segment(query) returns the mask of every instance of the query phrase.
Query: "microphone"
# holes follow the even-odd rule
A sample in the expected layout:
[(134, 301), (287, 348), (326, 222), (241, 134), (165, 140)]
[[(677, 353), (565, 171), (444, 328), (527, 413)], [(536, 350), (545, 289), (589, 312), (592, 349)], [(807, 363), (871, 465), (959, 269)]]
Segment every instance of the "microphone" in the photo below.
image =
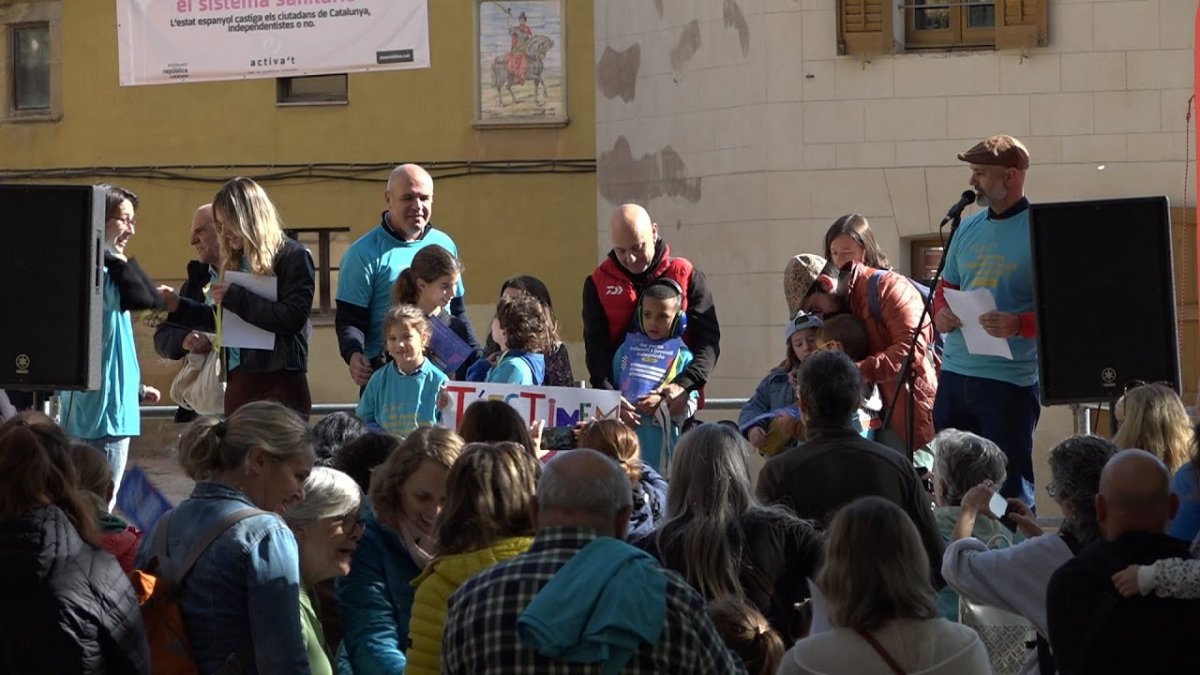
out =
[(976, 203), (977, 196), (974, 190), (965, 190), (961, 195), (959, 200), (947, 211), (946, 220), (956, 219), (960, 217), (963, 210), (966, 206)]

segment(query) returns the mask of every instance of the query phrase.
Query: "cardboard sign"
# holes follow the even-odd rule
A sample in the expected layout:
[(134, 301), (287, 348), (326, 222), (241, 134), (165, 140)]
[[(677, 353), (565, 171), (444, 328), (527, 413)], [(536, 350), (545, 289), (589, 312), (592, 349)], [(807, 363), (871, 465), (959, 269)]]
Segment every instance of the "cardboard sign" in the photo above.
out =
[(621, 395), (619, 391), (579, 388), (526, 386), (488, 383), (450, 381), (446, 388), (451, 403), (442, 411), (443, 425), (456, 430), (461, 422), (463, 412), (472, 403), (479, 400), (503, 400), (516, 410), (529, 424), (540, 419), (549, 427), (572, 426), (582, 421), (597, 418), (618, 418), (620, 409)]
[(134, 464), (127, 469), (122, 480), (117, 497), (116, 504), (130, 523), (144, 532), (152, 532), (155, 524), (172, 506), (163, 493), (156, 488), (139, 465)]

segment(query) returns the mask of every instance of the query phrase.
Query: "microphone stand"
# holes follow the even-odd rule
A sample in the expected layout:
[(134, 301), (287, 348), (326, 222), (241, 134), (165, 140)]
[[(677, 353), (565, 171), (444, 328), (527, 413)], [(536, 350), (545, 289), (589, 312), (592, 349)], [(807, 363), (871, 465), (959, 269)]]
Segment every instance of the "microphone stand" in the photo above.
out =
[[(949, 235), (945, 240), (939, 264), (931, 282), (929, 295), (925, 299), (922, 312), (909, 344), (909, 348), (901, 368), (892, 400), (884, 415), (881, 428), (888, 429), (896, 407), (906, 385), (908, 386), (908, 404), (906, 412), (907, 435), (905, 442), (908, 458), (911, 464), (915, 453), (914, 443), (915, 429), (915, 374), (913, 370), (913, 362), (918, 342), (927, 318), (932, 325), (932, 305), (937, 286), (941, 278), (952, 241), (961, 221), (961, 209), (957, 209), (957, 214), (946, 216), (939, 225), (939, 234), (948, 222), (951, 226)], [(927, 348), (933, 349), (932, 341)]]

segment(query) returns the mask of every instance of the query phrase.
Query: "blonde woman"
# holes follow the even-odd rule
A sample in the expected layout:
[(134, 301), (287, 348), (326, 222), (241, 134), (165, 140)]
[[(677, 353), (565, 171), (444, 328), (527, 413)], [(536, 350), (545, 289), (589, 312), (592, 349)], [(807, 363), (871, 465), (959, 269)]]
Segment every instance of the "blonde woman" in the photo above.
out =
[(473, 443), (467, 446), (451, 469), (447, 481), (447, 500), (435, 529), (438, 555), (413, 583), (417, 586), (409, 631), (411, 642), (406, 673), (413, 675), (435, 675), (440, 672), (442, 639), (449, 597), (466, 580), (491, 566), (525, 552), (532, 544), (534, 532), (531, 504), (540, 474), (540, 463), (522, 446), (508, 441), (495, 444)]
[(1163, 461), (1173, 476), (1189, 459), (1193, 435), (1193, 429), (1184, 405), (1173, 389), (1161, 384), (1149, 384), (1129, 389), (1120, 401), (1124, 414), (1124, 420), (1112, 440), (1119, 449), (1141, 449), (1151, 453)]
[[(308, 358), (308, 319), (315, 289), (315, 273), (311, 255), (302, 244), (285, 236), (281, 217), (263, 188), (250, 178), (239, 177), (231, 180), (218, 192), (213, 201), (213, 215), (220, 245), (220, 280), (211, 285), (208, 294), (213, 302), (251, 325), (274, 334), (273, 349), (224, 348), (228, 376), (225, 398), (225, 415), (230, 414), (246, 403), (258, 400), (276, 400), (307, 417), (311, 412), (311, 397), (306, 375)], [(175, 312), (180, 323), (196, 330), (216, 332), (215, 314), (211, 307), (167, 291), (165, 295), (169, 311)], [(241, 272), (262, 278), (273, 277), (277, 299), (271, 300), (227, 279), (228, 272)]]
[(890, 675), (901, 672), (934, 675), (989, 675), (993, 672), (984, 645), (971, 628), (938, 617), (933, 588), (929, 580), (929, 562), (916, 527), (903, 509), (880, 497), (865, 497), (843, 507), (835, 516), (828, 532), (824, 562), (815, 583), (824, 596), (832, 630), (801, 639), (785, 656), (778, 675), (837, 673), (860, 675)]
[[(254, 665), (254, 673), (307, 673), (309, 664), (301, 627), (299, 554), (295, 535), (277, 514), (304, 498), (303, 486), (313, 467), (315, 458), (309, 429), (297, 413), (273, 401), (246, 404), (225, 420), (202, 416), (186, 429), (180, 441), (179, 462), (187, 476), (197, 481), (191, 496), (157, 522), (154, 533), (143, 540), (136, 567), (143, 570), (162, 551), (171, 561), (195, 560), (181, 589), (180, 608), (199, 672), (218, 672), (231, 656)], [(197, 543), (212, 540), (206, 547), (196, 550)]]

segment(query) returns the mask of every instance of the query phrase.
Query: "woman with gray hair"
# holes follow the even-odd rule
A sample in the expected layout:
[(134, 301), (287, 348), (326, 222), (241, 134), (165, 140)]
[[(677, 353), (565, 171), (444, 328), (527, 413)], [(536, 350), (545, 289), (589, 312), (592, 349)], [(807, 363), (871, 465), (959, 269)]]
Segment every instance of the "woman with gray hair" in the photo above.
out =
[(743, 596), (764, 614), (789, 647), (805, 628), (793, 608), (810, 597), (806, 580), (814, 576), (821, 557), (822, 538), (812, 525), (782, 507), (762, 506), (752, 493), (746, 461), (751, 447), (735, 428), (708, 422), (681, 436), (671, 462), (666, 519), (649, 538), (639, 543), (660, 560), (663, 566), (679, 573), (709, 601), (728, 595)]
[[(996, 485), (1003, 485), (1006, 475), (1007, 457), (995, 443), (978, 435), (953, 429), (947, 429), (940, 432), (933, 441), (936, 457), (933, 469), (935, 508), (935, 517), (943, 542), (950, 542), (961, 513), (963, 496), (974, 486), (990, 481)], [(970, 535), (986, 543), (990, 549), (1011, 545), (1013, 537), (998, 520), (977, 517)], [(948, 585), (937, 592), (938, 611), (942, 617), (952, 621), (959, 621), (959, 596)]]
[(1045, 535), (1021, 500), (1009, 499), (1010, 516), (1028, 540), (1004, 549), (988, 549), (986, 543), (970, 535), (980, 514), (993, 519), (987, 505), (1000, 484), (987, 480), (967, 491), (961, 501), (961, 512), (943, 559), (942, 571), (946, 582), (963, 597), (1025, 617), (1038, 632), (1037, 647), (1029, 651), (1020, 673), (1052, 675), (1055, 671), (1047, 640), (1046, 590), (1052, 573), (1085, 546), (1102, 537), (1094, 506), (1102, 468), (1118, 449), (1109, 441), (1098, 437), (1081, 435), (1068, 438), (1051, 451), (1049, 461), (1052, 479), (1046, 486), (1047, 493), (1062, 509), (1064, 520), (1057, 534)]
[(283, 514), (284, 520), (293, 531), (299, 547), (301, 629), (306, 645), (310, 670), (313, 675), (332, 675), (331, 657), (319, 616), (320, 608), (314, 603), (315, 585), (348, 574), (352, 557), (363, 531), (363, 523), (361, 519), (362, 493), (356, 482), (344, 472), (324, 467), (315, 467), (304, 482), (304, 499), (292, 504)]

